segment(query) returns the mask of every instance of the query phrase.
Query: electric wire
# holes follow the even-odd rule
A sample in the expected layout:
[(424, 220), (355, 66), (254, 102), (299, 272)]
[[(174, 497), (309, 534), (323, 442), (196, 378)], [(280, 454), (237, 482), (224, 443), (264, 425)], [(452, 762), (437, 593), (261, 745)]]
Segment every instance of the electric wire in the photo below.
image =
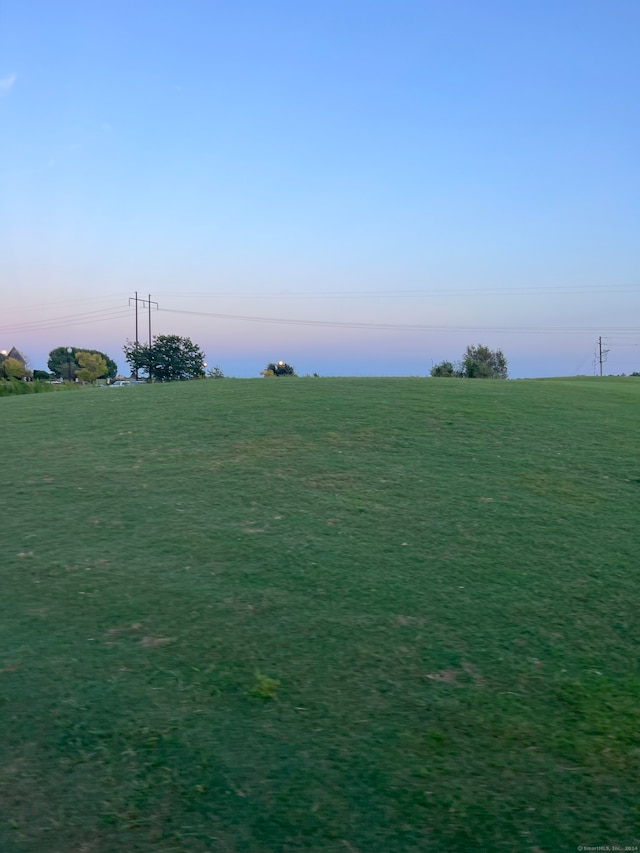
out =
[(491, 296), (572, 295), (605, 293), (630, 294), (640, 292), (640, 285), (581, 285), (575, 286), (547, 285), (545, 286), (466, 288), (443, 288), (387, 289), (346, 290), (342, 291), (289, 291), (285, 289), (264, 291), (224, 291), (181, 293), (166, 292), (155, 294), (167, 298), (195, 298), (206, 299), (210, 298), (263, 299), (354, 299), (378, 297), (401, 298), (413, 298), (429, 296), (447, 296), (474, 295), (482, 297)]
[[(57, 328), (62, 328), (119, 319), (125, 317), (131, 316), (134, 309), (122, 308), (103, 309), (99, 311), (89, 312), (73, 315), (66, 315), (60, 317), (29, 321), (19, 324), (12, 324), (5, 326), (0, 326), (0, 334), (8, 334), (25, 333)], [(93, 316), (97, 314), (102, 316)]]
[[(406, 324), (327, 321), (323, 320), (304, 320), (296, 319), (224, 314), (159, 308), (159, 312), (186, 315), (208, 317), (216, 319), (275, 324), (354, 329), (431, 332), (491, 332), (529, 334), (576, 334), (595, 333), (603, 330), (603, 327), (504, 327), (448, 325)], [(616, 330), (628, 333), (640, 332), (640, 327), (620, 327)]]
[[(514, 334), (589, 334), (599, 333), (610, 338), (622, 338), (624, 342), (614, 341), (615, 346), (638, 346), (637, 342), (630, 339), (640, 333), (640, 327), (634, 326), (619, 327), (593, 326), (530, 327), (522, 326), (469, 326), (460, 324), (442, 325), (423, 323), (387, 323), (302, 319), (218, 313), (172, 308), (155, 308), (154, 311), (200, 317), (205, 317), (227, 321), (342, 329), (440, 333), (449, 332), (480, 332)], [(0, 334), (17, 334), (117, 320), (131, 316), (136, 309), (133, 305), (105, 308), (54, 317), (11, 323), (0, 327)], [(359, 295), (398, 295), (399, 291), (368, 291), (356, 293)], [(406, 294), (432, 294), (439, 291), (400, 291)], [(514, 291), (507, 288), (497, 288), (484, 292), (499, 293)], [(446, 294), (480, 292), (460, 289), (456, 291), (447, 290)], [(558, 288), (540, 287), (537, 292), (549, 291), (558, 292)], [(595, 291), (595, 285), (583, 288), (572, 288), (572, 293), (580, 289)], [(299, 294), (300, 298), (317, 298), (308, 294)], [(357, 292), (343, 292), (345, 299)], [(323, 298), (337, 295), (324, 293)], [(197, 294), (198, 297), (205, 298), (208, 294)], [(240, 298), (250, 298), (246, 293)], [(179, 294), (184, 297), (190, 294)]]
[(56, 300), (49, 302), (43, 302), (39, 301), (34, 305), (22, 305), (19, 307), (7, 307), (3, 306), (3, 315), (9, 315), (18, 313), (23, 314), (28, 311), (37, 310), (50, 307), (60, 308), (62, 306), (70, 304), (77, 305), (89, 303), (93, 305), (106, 302), (112, 302), (115, 300), (126, 299), (129, 294), (125, 292), (119, 292), (106, 297), (77, 298)]

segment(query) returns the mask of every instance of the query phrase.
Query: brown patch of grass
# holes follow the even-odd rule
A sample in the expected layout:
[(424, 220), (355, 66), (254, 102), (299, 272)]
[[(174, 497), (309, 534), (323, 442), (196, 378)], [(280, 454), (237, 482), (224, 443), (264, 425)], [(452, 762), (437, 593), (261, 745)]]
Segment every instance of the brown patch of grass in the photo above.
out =
[(175, 640), (175, 637), (161, 637), (145, 636), (140, 640), (140, 644), (145, 647), (156, 647), (160, 646), (165, 645)]
[(456, 684), (459, 673), (457, 670), (442, 670), (442, 671), (425, 675), (427, 679), (439, 682), (450, 684)]

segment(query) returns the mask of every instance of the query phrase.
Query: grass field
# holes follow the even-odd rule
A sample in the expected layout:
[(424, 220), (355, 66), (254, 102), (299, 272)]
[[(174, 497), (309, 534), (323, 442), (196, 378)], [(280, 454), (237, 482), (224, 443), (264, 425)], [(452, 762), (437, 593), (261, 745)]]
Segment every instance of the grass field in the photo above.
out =
[(0, 402), (3, 439), (1, 554), (0, 739), (0, 850), (4, 853), (147, 853), (219, 851), (234, 853), (426, 853), (446, 851), (568, 851), (592, 845), (640, 845), (640, 557), (640, 380), (471, 381), (410, 379), (278, 379), (209, 381), (6, 398)]

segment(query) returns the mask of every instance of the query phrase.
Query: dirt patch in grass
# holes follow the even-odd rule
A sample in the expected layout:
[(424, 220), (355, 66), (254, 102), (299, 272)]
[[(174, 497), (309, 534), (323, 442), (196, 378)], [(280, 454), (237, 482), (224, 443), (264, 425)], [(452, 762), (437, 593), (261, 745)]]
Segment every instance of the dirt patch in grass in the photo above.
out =
[(140, 644), (144, 647), (157, 647), (162, 646), (175, 641), (176, 637), (163, 637), (145, 636), (140, 640)]

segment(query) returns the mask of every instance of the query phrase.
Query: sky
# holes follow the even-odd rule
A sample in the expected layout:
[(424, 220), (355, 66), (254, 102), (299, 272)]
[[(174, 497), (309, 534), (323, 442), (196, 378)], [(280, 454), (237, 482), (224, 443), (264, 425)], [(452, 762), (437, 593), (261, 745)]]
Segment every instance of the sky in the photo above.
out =
[(426, 376), (434, 362), (459, 359), (468, 343), (503, 349), (513, 377), (593, 374), (599, 337), (607, 354), (604, 373), (640, 371), (640, 2), (633, 0), (210, 0), (3, 0), (0, 9), (0, 350), (17, 346), (34, 368), (45, 369), (49, 350), (62, 345), (102, 350), (128, 374), (121, 346), (135, 335), (135, 294), (139, 297), (138, 339), (148, 339), (150, 297), (152, 334), (187, 335), (229, 376), (256, 377), (269, 361), (284, 359), (300, 374)]

